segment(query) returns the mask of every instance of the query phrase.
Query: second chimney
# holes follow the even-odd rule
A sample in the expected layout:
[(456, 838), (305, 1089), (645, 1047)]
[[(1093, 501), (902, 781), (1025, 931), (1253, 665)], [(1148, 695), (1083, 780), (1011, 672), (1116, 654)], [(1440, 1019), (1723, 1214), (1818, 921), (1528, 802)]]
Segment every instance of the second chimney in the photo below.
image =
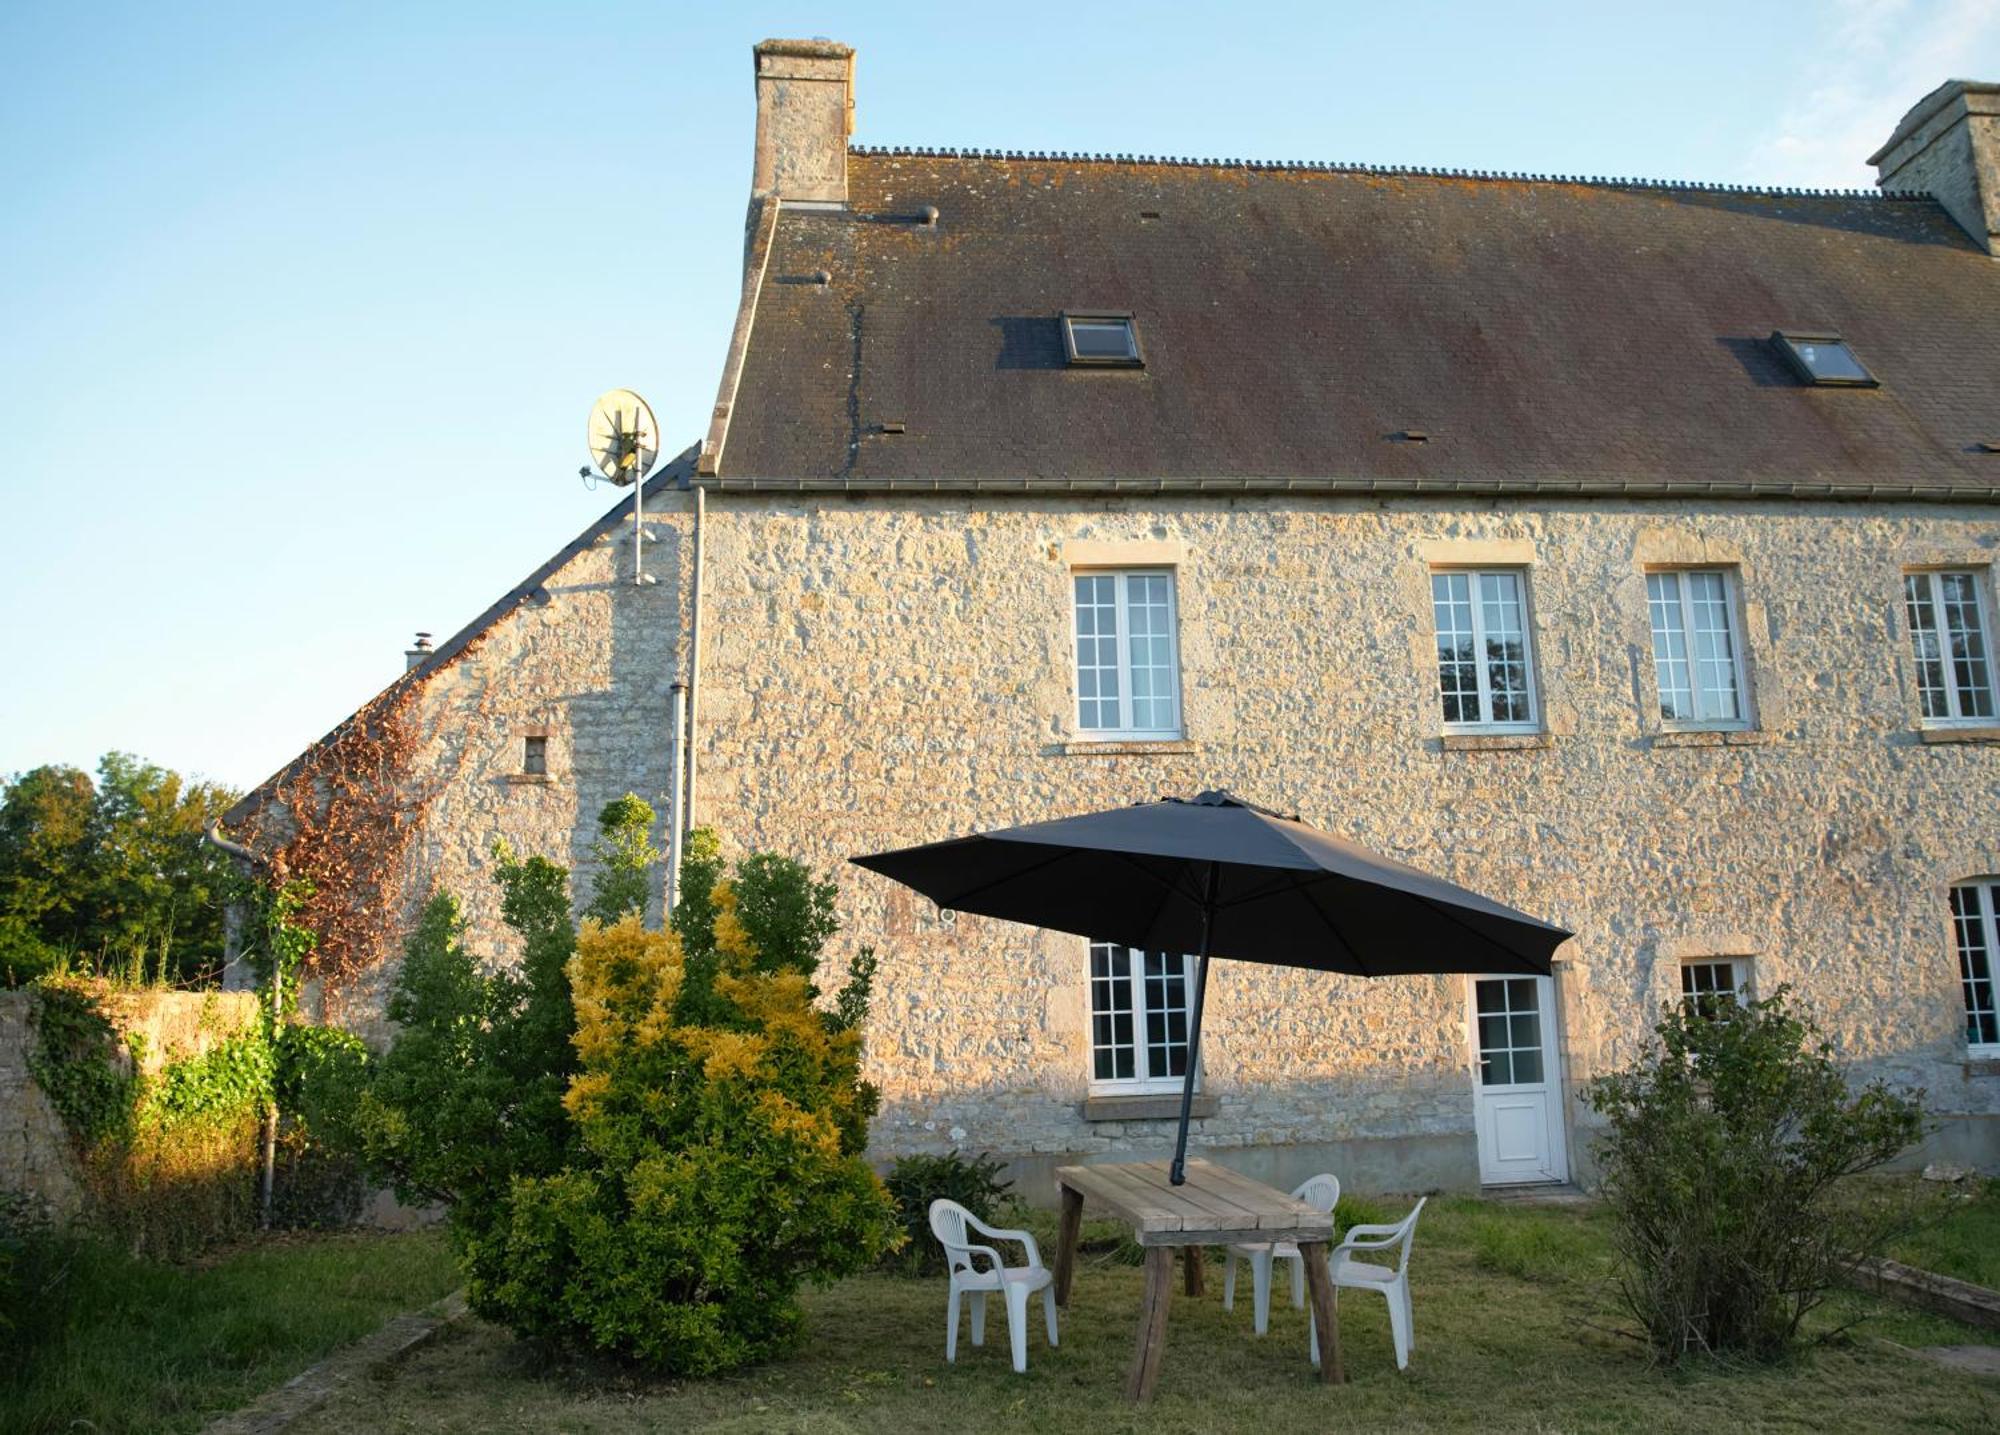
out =
[(754, 46), (757, 110), (753, 186), (753, 197), (775, 196), (786, 202), (845, 204), (847, 197), (846, 167), (848, 142), (853, 126), (854, 49), (828, 40), (768, 40)]
[(2000, 84), (1953, 79), (1925, 96), (1905, 115), (1889, 141), (1868, 161), (1878, 168), (1878, 187), (1891, 191), (1928, 191), (1987, 252), (2000, 258)]

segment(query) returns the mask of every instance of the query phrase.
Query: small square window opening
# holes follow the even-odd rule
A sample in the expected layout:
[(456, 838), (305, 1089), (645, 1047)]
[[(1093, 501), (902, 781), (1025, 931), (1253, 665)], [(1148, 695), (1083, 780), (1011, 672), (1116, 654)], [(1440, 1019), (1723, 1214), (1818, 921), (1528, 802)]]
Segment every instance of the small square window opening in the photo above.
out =
[(1732, 958), (1684, 963), (1681, 969), (1682, 998), (1697, 1014), (1712, 1018), (1718, 1014), (1723, 1002), (1742, 1002), (1747, 996), (1746, 983), (1739, 963)]
[(1839, 386), (1876, 386), (1877, 382), (1844, 341), (1834, 334), (1806, 334), (1777, 331), (1772, 336), (1772, 342), (1785, 356), (1802, 379), (1809, 384)]
[(522, 773), (529, 775), (547, 775), (547, 738), (543, 736), (527, 736), (524, 741)]
[(1065, 313), (1061, 316), (1067, 362), (1071, 365), (1083, 365), (1139, 367), (1143, 365), (1135, 321), (1129, 313)]

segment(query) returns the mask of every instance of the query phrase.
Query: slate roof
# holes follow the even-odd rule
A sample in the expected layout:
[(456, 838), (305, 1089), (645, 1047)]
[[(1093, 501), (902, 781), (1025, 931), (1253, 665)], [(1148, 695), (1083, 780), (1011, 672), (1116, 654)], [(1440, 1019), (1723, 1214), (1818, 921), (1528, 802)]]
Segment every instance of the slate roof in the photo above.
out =
[[(1784, 494), (2000, 499), (2000, 455), (1979, 448), (2000, 433), (2000, 268), (1930, 199), (1282, 165), (854, 150), (848, 210), (781, 209), (714, 484), (729, 487), (1087, 488)], [(1057, 316), (1064, 308), (1132, 310), (1147, 359), (1143, 370), (1065, 368)], [(1802, 386), (1767, 340), (1779, 328), (1840, 333), (1882, 383), (1871, 391)]]

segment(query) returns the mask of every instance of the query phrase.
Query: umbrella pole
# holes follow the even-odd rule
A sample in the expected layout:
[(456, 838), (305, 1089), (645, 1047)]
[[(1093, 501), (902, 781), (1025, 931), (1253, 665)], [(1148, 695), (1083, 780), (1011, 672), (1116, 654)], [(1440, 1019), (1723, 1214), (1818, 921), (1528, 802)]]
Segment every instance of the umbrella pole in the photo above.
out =
[(1185, 1183), (1185, 1164), (1193, 1091), (1199, 1060), (1202, 1022), (1209, 963), (1210, 936), (1218, 874), (1217, 865), (1210, 862), (1203, 909), (1201, 939), (1175, 1151), (1170, 1168), (1170, 1184), (1177, 1186)]

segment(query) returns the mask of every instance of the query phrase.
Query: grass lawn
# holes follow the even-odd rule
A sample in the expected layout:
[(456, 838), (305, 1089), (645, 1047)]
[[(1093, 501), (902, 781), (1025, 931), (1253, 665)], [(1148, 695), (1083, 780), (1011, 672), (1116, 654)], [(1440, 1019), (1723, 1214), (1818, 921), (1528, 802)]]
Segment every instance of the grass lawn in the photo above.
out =
[(1889, 1253), (1896, 1260), (1993, 1289), (2000, 1289), (2000, 1180), (1978, 1182), (1964, 1197), (1950, 1197), (1944, 1217), (1893, 1246)]
[(280, 1384), (336, 1347), (370, 1332), (390, 1316), (424, 1307), (460, 1284), (441, 1233), (403, 1234), (291, 1236), (245, 1245), (190, 1266), (164, 1265), (99, 1245), (85, 1246), (68, 1270), (69, 1298), (62, 1329), (43, 1333), (25, 1362), (0, 1361), (0, 1432), (186, 1432)]
[(1895, 1347), (1974, 1342), (1979, 1332), (1846, 1293), (1814, 1318), (1817, 1332), (1850, 1328), (1785, 1366), (1668, 1375), (1650, 1368), (1636, 1344), (1603, 1328), (1622, 1325), (1610, 1289), (1605, 1223), (1595, 1213), (1435, 1199), (1427, 1210), (1413, 1252), (1417, 1347), (1408, 1373), (1395, 1371), (1382, 1299), (1349, 1292), (1340, 1307), (1349, 1385), (1320, 1387), (1307, 1366), (1305, 1317), (1275, 1293), (1271, 1333), (1261, 1341), (1251, 1334), (1246, 1272), (1235, 1313), (1221, 1309), (1220, 1261), (1212, 1261), (1206, 1298), (1176, 1296), (1157, 1401), (1141, 1413), (1122, 1400), (1143, 1279), (1113, 1248), (1082, 1264), (1057, 1351), (1032, 1336), (1027, 1375), (1009, 1369), (1004, 1318), (995, 1304), (984, 1349), (962, 1339), (957, 1367), (943, 1363), (944, 1280), (874, 1275), (808, 1294), (809, 1335), (796, 1357), (720, 1380), (676, 1383), (575, 1366), (546, 1366), (502, 1331), (474, 1322), (369, 1384), (345, 1393), (294, 1431), (339, 1431), (788, 1432), (817, 1435), (864, 1431), (1255, 1432), (1259, 1435), (1345, 1429), (1504, 1431), (1988, 1431), (2000, 1428), (2000, 1384), (1936, 1367)]

